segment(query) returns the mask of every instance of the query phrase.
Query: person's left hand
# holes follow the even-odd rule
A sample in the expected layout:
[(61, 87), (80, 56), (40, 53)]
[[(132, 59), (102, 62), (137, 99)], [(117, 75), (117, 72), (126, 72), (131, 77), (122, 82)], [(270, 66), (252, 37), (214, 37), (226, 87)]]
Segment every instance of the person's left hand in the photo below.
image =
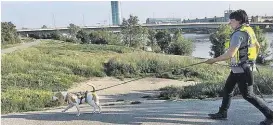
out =
[(208, 64), (212, 64), (216, 62), (214, 58), (210, 59), (209, 59), (204, 62), (204, 63)]

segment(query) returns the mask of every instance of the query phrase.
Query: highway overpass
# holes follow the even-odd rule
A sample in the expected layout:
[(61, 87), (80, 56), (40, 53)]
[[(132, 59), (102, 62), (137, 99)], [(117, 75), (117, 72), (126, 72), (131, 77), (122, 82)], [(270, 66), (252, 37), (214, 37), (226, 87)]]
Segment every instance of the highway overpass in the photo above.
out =
[[(214, 22), (212, 23), (190, 23), (172, 24), (143, 24), (140, 26), (146, 27), (149, 29), (161, 30), (168, 29), (193, 29), (197, 30), (208, 29), (214, 29), (218, 28), (221, 24), (227, 24), (227, 22)], [(40, 29), (42, 28), (36, 29), (18, 29), (17, 31), (20, 35), (25, 36), (28, 34), (45, 34), (52, 33), (58, 30), (59, 31), (62, 33), (64, 33), (68, 34), (69, 32), (69, 28), (65, 27), (61, 27), (57, 28), (52, 28)], [(104, 28), (108, 29), (109, 31), (116, 32), (120, 32), (120, 31), (122, 27), (120, 26), (87, 26), (83, 27), (80, 27), (86, 31), (93, 31), (100, 30)], [(254, 26), (259, 26), (262, 28), (273, 28), (273, 23), (252, 23), (249, 25)]]

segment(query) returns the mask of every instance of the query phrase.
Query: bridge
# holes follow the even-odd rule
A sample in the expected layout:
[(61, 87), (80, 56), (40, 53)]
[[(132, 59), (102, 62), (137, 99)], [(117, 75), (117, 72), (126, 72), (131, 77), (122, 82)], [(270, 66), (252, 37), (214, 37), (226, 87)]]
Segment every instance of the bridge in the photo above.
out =
[[(163, 30), (168, 29), (168, 30), (177, 29), (189, 29), (200, 30), (215, 29), (219, 27), (220, 25), (224, 24), (228, 24), (228, 22), (214, 22), (212, 23), (190, 23), (172, 24), (144, 24), (140, 25), (149, 29), (159, 30)], [(17, 30), (18, 34), (23, 35), (21, 36), (26, 36), (30, 34), (47, 34), (52, 33), (58, 30), (59, 32), (67, 34), (69, 33), (69, 28), (65, 27), (61, 27), (57, 28), (52, 28), (40, 29), (42, 28), (36, 29), (19, 29)], [(80, 27), (80, 28), (85, 30), (86, 31), (95, 31), (100, 30), (105, 28), (106, 29), (113, 32), (120, 32), (122, 27), (123, 26), (86, 26), (84, 27)], [(258, 26), (262, 28), (273, 28), (273, 23), (252, 23), (249, 25), (254, 26)]]

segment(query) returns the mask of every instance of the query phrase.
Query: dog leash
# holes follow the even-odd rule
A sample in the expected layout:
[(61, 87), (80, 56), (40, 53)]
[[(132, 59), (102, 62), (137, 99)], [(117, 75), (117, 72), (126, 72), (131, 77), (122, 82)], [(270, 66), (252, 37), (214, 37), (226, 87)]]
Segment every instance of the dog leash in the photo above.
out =
[[(128, 83), (142, 79), (144, 79), (144, 78), (153, 76), (158, 73), (151, 73), (153, 74), (146, 75), (139, 78), (134, 79), (118, 84), (114, 85), (100, 89), (96, 90), (96, 92), (99, 91), (111, 88), (117, 86)], [(193, 66), (198, 65), (206, 62), (204, 61), (202, 62), (200, 62), (185, 66), (179, 69), (182, 69)], [(173, 68), (171, 69), (170, 70), (170, 71), (161, 72), (160, 74), (165, 73), (167, 73), (174, 70), (174, 68)]]
[[(142, 76), (144, 77), (141, 77), (127, 81), (122, 83), (118, 84), (103, 88), (96, 90), (96, 92), (99, 91), (111, 88), (117, 86), (128, 83), (142, 79), (144, 79), (144, 78), (153, 76), (158, 73), (151, 73), (153, 74)], [(206, 62), (207, 61), (203, 61), (201, 62), (200, 62), (188, 65), (181, 68), (178, 69), (183, 69), (197, 65), (201, 64)], [(159, 74), (166, 73), (167, 73), (174, 70), (176, 68), (172, 68), (171, 70), (170, 68), (170, 71), (162, 72)], [(227, 65), (216, 63), (214, 63), (220, 65), (227, 66)]]

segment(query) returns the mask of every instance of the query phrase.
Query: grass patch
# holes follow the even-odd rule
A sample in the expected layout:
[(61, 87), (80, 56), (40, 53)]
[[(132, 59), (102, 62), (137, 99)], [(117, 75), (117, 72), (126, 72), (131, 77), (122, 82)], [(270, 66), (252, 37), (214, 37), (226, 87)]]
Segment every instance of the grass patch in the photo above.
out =
[(19, 89), (14, 87), (10, 87), (8, 91), (2, 92), (0, 93), (2, 94), (1, 99), (1, 109), (2, 113), (16, 112), (25, 111), (31, 111), (38, 110), (42, 108), (55, 106), (59, 105), (56, 103), (50, 102), (52, 95), (52, 93), (48, 91), (40, 90), (23, 89)]
[(157, 77), (164, 78), (178, 79), (191, 80), (215, 80), (222, 79), (227, 75), (225, 75), (228, 70), (222, 69), (220, 65), (217, 65), (213, 67), (209, 65), (205, 64), (201, 64), (197, 66), (190, 67), (182, 69), (184, 67), (192, 64), (197, 63), (204, 60), (196, 59), (191, 57), (183, 56), (179, 56), (160, 54), (151, 53), (143, 52), (136, 52), (134, 53), (128, 53), (111, 58), (105, 65), (105, 70), (106, 74), (112, 76), (135, 77), (141, 76), (149, 74), (153, 74)]
[[(160, 88), (161, 92), (159, 97), (165, 99), (179, 98), (183, 99), (187, 98), (202, 99), (207, 98), (222, 97), (222, 90), (223, 88), (227, 77), (224, 77), (226, 78), (215, 80), (217, 81), (209, 80), (203, 80), (203, 82), (202, 83), (190, 86), (181, 87), (167, 86), (169, 87)], [(257, 85), (262, 93), (265, 94), (272, 94), (272, 92), (269, 88), (273, 88), (273, 70), (265, 66), (259, 66), (259, 67), (261, 74), (257, 73), (259, 72), (254, 72), (254, 81), (255, 85), (254, 86), (254, 91), (257, 95), (258, 93), (257, 89), (256, 85)], [(234, 90), (234, 95), (236, 95), (240, 94), (238, 87)]]
[[(29, 100), (31, 103), (26, 104), (26, 107), (17, 107), (23, 103), (21, 98), (26, 96), (17, 96), (12, 94), (18, 92), (24, 92), (30, 95), (34, 92), (33, 94), (39, 95), (40, 92), (48, 92), (66, 90), (74, 84), (74, 83), (79, 82), (91, 77), (102, 77), (107, 75), (104, 71), (103, 63), (107, 61), (110, 58), (120, 54), (121, 53), (140, 51), (131, 48), (118, 46), (92, 45), (81, 44), (65, 43), (61, 41), (43, 40), (41, 44), (27, 49), (3, 55), (1, 60), (2, 66), (1, 72), (2, 78), (2, 99), (1, 97), (2, 105), (2, 112), (6, 113), (11, 112), (24, 111), (35, 110), (42, 107), (39, 103), (37, 107), (35, 103), (33, 103), (35, 99), (37, 102), (37, 98), (30, 98)], [(11, 89), (11, 87), (16, 88), (16, 92)], [(12, 107), (6, 108), (8, 104)], [(14, 105), (10, 105), (11, 102)], [(34, 108), (28, 108), (32, 106)]]

